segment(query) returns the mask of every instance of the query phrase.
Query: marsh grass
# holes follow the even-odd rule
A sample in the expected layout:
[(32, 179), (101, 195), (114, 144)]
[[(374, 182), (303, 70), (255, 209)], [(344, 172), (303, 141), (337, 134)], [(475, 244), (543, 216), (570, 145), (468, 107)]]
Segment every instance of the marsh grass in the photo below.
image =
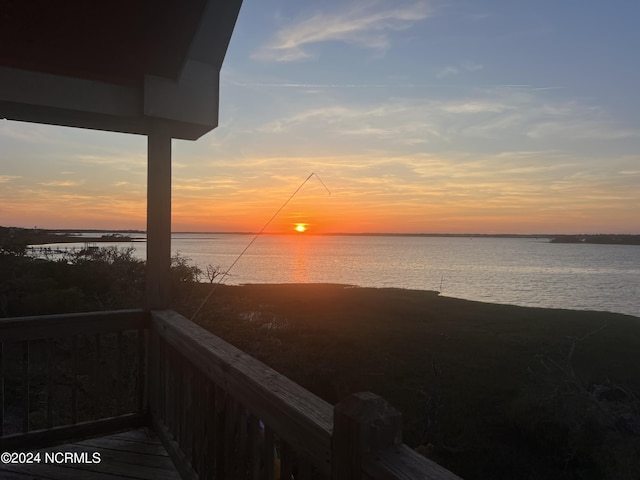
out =
[[(339, 285), (298, 284), (294, 285), (266, 285), (222, 286), (194, 320), (334, 404), (352, 392), (370, 390), (384, 397), (403, 412), (405, 441), (465, 478), (639, 478), (640, 443), (635, 428), (640, 377), (636, 365), (640, 364), (640, 319), (611, 313), (528, 308), (474, 302), (438, 296), (435, 292), (388, 289), (352, 288)], [(612, 422), (595, 415), (593, 391), (608, 385), (620, 385), (629, 396), (616, 404), (596, 399), (611, 414)], [(589, 394), (593, 399), (568, 393), (549, 397), (567, 385), (569, 371), (580, 392)], [(566, 371), (553, 371), (542, 366), (546, 358), (547, 365), (565, 365)]]

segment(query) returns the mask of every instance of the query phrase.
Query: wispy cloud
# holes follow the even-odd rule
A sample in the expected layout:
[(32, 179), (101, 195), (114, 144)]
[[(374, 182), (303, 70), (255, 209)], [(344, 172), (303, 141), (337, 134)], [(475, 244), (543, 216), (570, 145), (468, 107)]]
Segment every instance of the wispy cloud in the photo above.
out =
[(84, 183), (84, 179), (80, 181), (54, 181), (42, 182), (39, 184), (43, 186), (60, 187), (73, 187), (82, 185)]
[(205, 192), (203, 193), (217, 192), (223, 189), (227, 191), (235, 189), (238, 183), (238, 179), (227, 177), (217, 177), (215, 178), (176, 178), (172, 187), (173, 190), (182, 194), (193, 192)]
[[(341, 101), (329, 101), (325, 98), (307, 102), (296, 111), (257, 125), (250, 132), (254, 139), (263, 138), (263, 145), (274, 144), (274, 153), (282, 150), (280, 136), (303, 136), (321, 152), (328, 153), (342, 149), (354, 151), (366, 142), (366, 149), (386, 149), (399, 148), (401, 152), (414, 151), (421, 145), (427, 145), (434, 151), (448, 150), (454, 145), (464, 149), (475, 143), (492, 151), (498, 143), (503, 148), (558, 148), (588, 153), (596, 142), (640, 138), (640, 131), (633, 125), (620, 121), (600, 106), (586, 103), (578, 99), (563, 99), (554, 94), (526, 89), (496, 87), (471, 91), (463, 97), (441, 98), (390, 97), (377, 102)], [(308, 135), (309, 130), (314, 132), (313, 138)]]
[(40, 125), (28, 123), (9, 121), (0, 121), (0, 136), (21, 142), (36, 143), (54, 143), (56, 139), (51, 134), (51, 127), (44, 127)]
[(284, 27), (276, 33), (275, 38), (255, 53), (253, 57), (259, 60), (285, 62), (304, 60), (314, 56), (309, 50), (309, 45), (330, 41), (337, 41), (360, 46), (380, 52), (386, 51), (390, 45), (390, 32), (407, 29), (417, 22), (426, 18), (431, 14), (426, 2), (420, 1), (404, 6), (387, 6), (380, 8), (380, 2), (371, 2), (348, 7), (336, 12), (316, 14), (295, 24)]
[(11, 181), (22, 177), (18, 176), (2, 175), (0, 175), (0, 176), (0, 184), (5, 183), (11, 182)]
[(616, 126), (612, 120), (607, 118), (598, 119), (598, 118), (571, 118), (541, 122), (529, 131), (528, 136), (535, 139), (542, 138), (567, 138), (587, 140), (618, 140), (628, 138), (636, 138), (640, 137), (640, 130), (631, 128), (625, 128)]
[(494, 101), (470, 100), (471, 101), (453, 102), (447, 103), (441, 107), (442, 111), (455, 114), (458, 113), (500, 113), (513, 108), (508, 105)]
[(472, 72), (477, 71), (483, 69), (483, 66), (474, 62), (465, 62), (459, 65), (451, 65), (443, 67), (436, 72), (436, 77), (443, 78), (448, 76), (457, 75), (466, 72)]
[[(374, 155), (367, 154), (308, 157), (302, 160), (298, 156), (247, 159), (252, 164), (260, 164), (263, 174), (238, 180), (234, 192), (216, 189), (205, 192), (178, 192), (175, 201), (176, 211), (182, 214), (220, 220), (224, 214), (224, 222), (233, 222), (240, 218), (251, 218), (259, 228), (261, 219), (268, 216), (311, 170), (319, 172), (332, 191), (329, 197), (319, 184), (309, 183), (292, 204), (289, 213), (313, 211), (336, 222), (322, 221), (330, 228), (378, 229), (397, 221), (405, 229), (427, 230), (450, 229), (451, 222), (462, 222), (456, 229), (481, 228), (483, 222), (508, 223), (513, 230), (532, 231), (565, 225), (567, 218), (593, 218), (594, 210), (627, 211), (637, 198), (636, 157), (594, 158), (590, 160), (559, 150), (521, 150), (482, 155), (450, 152), (441, 154), (384, 152)], [(631, 172), (627, 181), (620, 181), (621, 172)], [(301, 171), (300, 175), (290, 172)]]
[(102, 154), (93, 154), (75, 153), (74, 158), (84, 165), (89, 165), (95, 167), (105, 167), (145, 174), (146, 158), (144, 153), (122, 151), (118, 152)]

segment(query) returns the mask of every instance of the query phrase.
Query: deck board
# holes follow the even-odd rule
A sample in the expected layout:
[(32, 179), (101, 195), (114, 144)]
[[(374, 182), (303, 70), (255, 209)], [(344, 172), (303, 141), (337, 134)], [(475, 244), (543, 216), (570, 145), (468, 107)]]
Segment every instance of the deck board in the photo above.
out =
[(101, 463), (69, 464), (45, 464), (43, 454), (41, 464), (21, 465), (14, 464), (8, 465), (0, 463), (0, 478), (8, 480), (170, 480), (180, 480), (180, 476), (159, 439), (145, 429), (138, 430), (90, 439), (40, 450), (42, 454), (46, 452), (88, 452), (90, 458), (95, 451), (100, 453)]

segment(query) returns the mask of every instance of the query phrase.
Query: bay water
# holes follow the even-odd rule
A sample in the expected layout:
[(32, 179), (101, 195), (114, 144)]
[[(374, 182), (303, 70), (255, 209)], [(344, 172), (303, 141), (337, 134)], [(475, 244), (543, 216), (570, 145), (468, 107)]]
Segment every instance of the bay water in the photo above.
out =
[[(549, 243), (548, 238), (442, 237), (383, 236), (315, 236), (303, 235), (268, 235), (259, 237), (236, 264), (224, 282), (232, 284), (251, 283), (335, 283), (371, 287), (391, 287), (439, 291), (443, 295), (481, 301), (529, 306), (612, 311), (640, 316), (640, 246)], [(252, 238), (244, 235), (228, 235), (176, 234), (173, 238), (173, 249), (201, 267), (210, 264), (224, 270), (233, 263)]]
[[(443, 295), (465, 299), (525, 306), (608, 311), (640, 316), (640, 246), (552, 243), (546, 238), (388, 236), (292, 235), (262, 235), (238, 258), (254, 237), (242, 234), (173, 233), (171, 250), (205, 271), (208, 264), (225, 272), (237, 260), (223, 281), (228, 284), (263, 283), (335, 283), (366, 287), (389, 287), (438, 291)], [(145, 244), (140, 242), (118, 244), (137, 248), (133, 254), (140, 258), (145, 258)]]

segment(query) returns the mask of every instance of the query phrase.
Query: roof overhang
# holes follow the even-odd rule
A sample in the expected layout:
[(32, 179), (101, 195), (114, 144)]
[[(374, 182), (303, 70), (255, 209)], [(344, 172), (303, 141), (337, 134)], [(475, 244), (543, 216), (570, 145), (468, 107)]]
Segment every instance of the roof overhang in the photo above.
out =
[(0, 118), (15, 120), (146, 135), (160, 126), (173, 137), (195, 140), (218, 125), (219, 73), (241, 5), (242, 0), (113, 0), (107, 2), (88, 2), (84, 0), (0, 0)]

